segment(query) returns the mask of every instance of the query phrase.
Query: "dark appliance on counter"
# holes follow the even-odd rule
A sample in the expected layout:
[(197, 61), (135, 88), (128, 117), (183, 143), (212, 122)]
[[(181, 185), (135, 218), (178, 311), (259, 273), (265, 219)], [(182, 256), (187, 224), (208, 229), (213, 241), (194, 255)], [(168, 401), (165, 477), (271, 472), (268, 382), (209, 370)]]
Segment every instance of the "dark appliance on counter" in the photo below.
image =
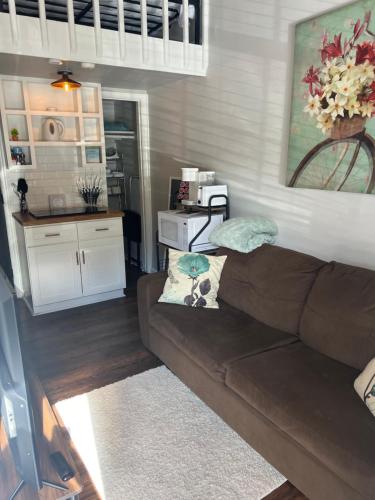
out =
[(56, 209), (34, 210), (29, 210), (29, 214), (33, 217), (37, 219), (59, 217), (74, 215), (82, 215), (100, 213), (105, 213), (109, 210), (107, 208), (89, 207), (73, 207), (69, 208)]

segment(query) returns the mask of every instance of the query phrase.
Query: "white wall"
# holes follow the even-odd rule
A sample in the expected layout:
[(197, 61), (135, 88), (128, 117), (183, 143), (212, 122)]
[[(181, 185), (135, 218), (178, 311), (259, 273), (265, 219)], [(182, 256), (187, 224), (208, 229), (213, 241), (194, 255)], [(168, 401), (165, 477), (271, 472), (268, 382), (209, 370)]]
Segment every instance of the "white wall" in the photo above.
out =
[(168, 177), (179, 173), (180, 163), (176, 159), (184, 160), (188, 165), (202, 166), (217, 171), (219, 182), (229, 183), (232, 215), (259, 214), (267, 215), (276, 221), (280, 229), (279, 244), (324, 258), (375, 268), (375, 196), (285, 188), (287, 136), (288, 137), (290, 45), (289, 28), (292, 23), (348, 2), (337, 0), (210, 0), (210, 58), (208, 78), (190, 78), (174, 82), (150, 91), (149, 95), (150, 109), (151, 156), (154, 211), (167, 208)]

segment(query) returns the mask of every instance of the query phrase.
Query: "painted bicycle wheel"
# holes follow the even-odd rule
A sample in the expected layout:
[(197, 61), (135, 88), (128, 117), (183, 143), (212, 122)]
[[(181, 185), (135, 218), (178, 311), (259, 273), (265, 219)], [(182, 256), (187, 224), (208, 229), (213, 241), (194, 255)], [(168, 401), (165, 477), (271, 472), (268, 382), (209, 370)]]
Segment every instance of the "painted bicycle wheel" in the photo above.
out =
[(320, 143), (305, 156), (295, 171), (289, 183), (289, 187), (309, 188), (313, 187), (317, 189), (369, 193), (373, 191), (375, 184), (375, 140), (364, 131), (351, 137), (343, 139), (328, 139)]

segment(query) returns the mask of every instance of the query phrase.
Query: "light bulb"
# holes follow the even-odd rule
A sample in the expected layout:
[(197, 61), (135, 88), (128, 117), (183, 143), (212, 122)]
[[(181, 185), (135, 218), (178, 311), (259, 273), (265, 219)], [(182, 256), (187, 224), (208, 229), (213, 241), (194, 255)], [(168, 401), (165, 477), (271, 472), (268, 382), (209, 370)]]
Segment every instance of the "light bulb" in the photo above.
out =
[(65, 82), (64, 85), (64, 89), (67, 93), (70, 89), (70, 86), (68, 82)]

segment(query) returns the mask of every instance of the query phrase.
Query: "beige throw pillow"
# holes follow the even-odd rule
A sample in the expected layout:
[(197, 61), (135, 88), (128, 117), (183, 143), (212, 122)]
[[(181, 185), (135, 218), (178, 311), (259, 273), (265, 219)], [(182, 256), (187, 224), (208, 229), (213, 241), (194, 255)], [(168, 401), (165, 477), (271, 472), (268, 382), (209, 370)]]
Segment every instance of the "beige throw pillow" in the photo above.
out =
[(361, 398), (365, 403), (373, 415), (375, 416), (375, 358), (373, 358), (367, 365), (360, 375), (356, 379), (354, 383), (355, 390)]
[(188, 253), (170, 249), (169, 252), (169, 262), (168, 275), (163, 292), (158, 302), (164, 302), (194, 307), (218, 308), (217, 297), (222, 270), (227, 256), (221, 256), (217, 257), (194, 253)]

